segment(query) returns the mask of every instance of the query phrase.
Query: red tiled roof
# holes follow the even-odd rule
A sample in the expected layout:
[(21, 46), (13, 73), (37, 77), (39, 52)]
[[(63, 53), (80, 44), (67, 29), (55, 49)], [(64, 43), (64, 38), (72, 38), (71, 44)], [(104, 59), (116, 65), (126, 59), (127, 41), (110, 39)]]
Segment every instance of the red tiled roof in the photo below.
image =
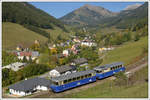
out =
[(20, 56), (32, 56), (32, 52), (20, 52)]

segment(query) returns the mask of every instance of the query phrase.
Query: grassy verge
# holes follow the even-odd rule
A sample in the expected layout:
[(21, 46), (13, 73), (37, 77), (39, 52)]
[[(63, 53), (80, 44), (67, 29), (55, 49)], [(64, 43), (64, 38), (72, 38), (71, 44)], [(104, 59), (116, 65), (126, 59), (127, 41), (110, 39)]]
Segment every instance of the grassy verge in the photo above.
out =
[(138, 41), (136, 42), (130, 42), (126, 43), (120, 47), (119, 47), (112, 51), (108, 52), (104, 58), (104, 60), (102, 64), (106, 64), (119, 61), (123, 61), (125, 64), (126, 65), (128, 64), (137, 57), (141, 55), (143, 52), (143, 48), (148, 46), (148, 38), (147, 36), (142, 38)]
[(69, 95), (64, 96), (64, 97), (71, 98), (144, 98), (148, 97), (148, 83), (139, 84), (129, 87), (112, 87), (111, 89), (110, 84), (111, 84), (110, 81), (108, 81), (103, 84), (101, 84), (96, 86), (83, 91)]

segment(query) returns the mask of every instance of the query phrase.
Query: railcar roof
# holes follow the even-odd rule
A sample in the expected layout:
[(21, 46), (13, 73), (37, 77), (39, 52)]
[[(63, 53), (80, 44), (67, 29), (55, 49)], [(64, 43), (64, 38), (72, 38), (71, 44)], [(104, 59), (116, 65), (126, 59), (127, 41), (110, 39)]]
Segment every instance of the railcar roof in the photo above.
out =
[(114, 63), (103, 65), (105, 66), (99, 66), (94, 68), (94, 70), (101, 70), (113, 67), (114, 66), (121, 65), (125, 64), (122, 62), (114, 62)]
[(58, 77), (51, 78), (51, 81), (53, 81), (57, 82), (65, 80), (70, 79), (81, 76), (86, 75), (91, 73), (95, 73), (95, 71), (93, 70), (86, 70), (88, 71), (83, 71), (72, 73), (67, 75), (63, 75)]

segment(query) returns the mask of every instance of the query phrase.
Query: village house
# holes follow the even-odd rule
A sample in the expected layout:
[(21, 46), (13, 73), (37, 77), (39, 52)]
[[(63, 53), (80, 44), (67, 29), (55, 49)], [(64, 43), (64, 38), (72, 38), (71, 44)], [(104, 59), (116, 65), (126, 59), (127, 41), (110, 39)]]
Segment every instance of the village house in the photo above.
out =
[(81, 46), (87, 46), (91, 47), (92, 46), (96, 46), (96, 43), (95, 43), (88, 39), (84, 39), (81, 43)]
[(22, 81), (12, 85), (8, 87), (9, 91), (9, 93), (13, 95), (24, 96), (29, 95), (39, 90), (46, 91), (49, 89), (51, 83), (49, 82), (51, 81), (44, 78), (35, 77), (37, 78), (26, 79)]
[(17, 62), (10, 64), (2, 67), (2, 69), (6, 68), (10, 69), (14, 71), (18, 71), (19, 69), (23, 68), (28, 64), (26, 63)]
[(39, 56), (39, 52), (37, 51), (23, 51), (19, 52), (15, 52), (15, 55), (19, 58), (17, 59), (23, 60), (24, 56), (25, 56), (27, 60), (29, 60), (31, 56), (32, 61), (33, 60), (34, 60), (38, 58)]
[(72, 41), (71, 40), (67, 40), (66, 44), (67, 43), (68, 46)]
[(79, 44), (74, 44), (76, 45), (72, 45), (71, 50), (74, 54), (75, 54), (79, 53), (80, 49), (79, 51)]
[(76, 72), (76, 67), (72, 65), (63, 65), (59, 67), (57, 67), (49, 72), (50, 77), (57, 77), (62, 75), (66, 75), (71, 73)]
[(19, 44), (16, 48), (17, 51), (23, 51), (23, 47), (20, 45)]
[(64, 50), (63, 49), (63, 54), (66, 58), (67, 57), (70, 55), (71, 51), (68, 49)]
[(48, 44), (48, 48), (51, 49), (55, 48), (57, 46), (54, 44)]
[(100, 52), (113, 50), (115, 49), (112, 47), (108, 48), (102, 47), (104, 48), (99, 48), (99, 50)]
[(77, 37), (72, 40), (75, 42), (80, 43), (81, 42)]
[(72, 63), (70, 64), (74, 65), (83, 66), (88, 66), (88, 60), (84, 58), (77, 58), (79, 59), (74, 59)]

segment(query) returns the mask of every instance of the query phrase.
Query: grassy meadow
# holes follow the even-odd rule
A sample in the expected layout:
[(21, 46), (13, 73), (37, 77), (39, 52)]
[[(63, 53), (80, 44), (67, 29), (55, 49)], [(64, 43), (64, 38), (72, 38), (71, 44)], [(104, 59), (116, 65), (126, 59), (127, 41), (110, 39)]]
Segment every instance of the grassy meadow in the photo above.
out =
[[(62, 38), (65, 39), (69, 39), (69, 35), (73, 34), (74, 33), (70, 31), (69, 33), (65, 32), (60, 28), (56, 26), (53, 25), (54, 29), (44, 29), (48, 34), (49, 32), (52, 40), (58, 39), (57, 38), (60, 34)], [(69, 30), (68, 26), (66, 26), (66, 30), (67, 28)]]
[(147, 37), (142, 37), (139, 41), (133, 42), (128, 42), (124, 44), (112, 51), (109, 51), (104, 58), (104, 60), (102, 64), (106, 64), (114, 62), (121, 61), (125, 63), (126, 66), (128, 64), (135, 59), (137, 57), (141, 55), (142, 55), (144, 46), (146, 49), (148, 46), (148, 37), (146, 36)]
[(31, 45), (34, 41), (35, 40), (37, 39), (38, 40), (42, 43), (46, 42), (47, 40), (47, 38), (27, 29), (22, 26), (18, 24), (7, 22), (3, 22), (2, 25), (2, 48), (5, 49), (15, 49), (17, 45), (22, 44), (24, 45), (22, 46), (26, 46), (26, 47)]

